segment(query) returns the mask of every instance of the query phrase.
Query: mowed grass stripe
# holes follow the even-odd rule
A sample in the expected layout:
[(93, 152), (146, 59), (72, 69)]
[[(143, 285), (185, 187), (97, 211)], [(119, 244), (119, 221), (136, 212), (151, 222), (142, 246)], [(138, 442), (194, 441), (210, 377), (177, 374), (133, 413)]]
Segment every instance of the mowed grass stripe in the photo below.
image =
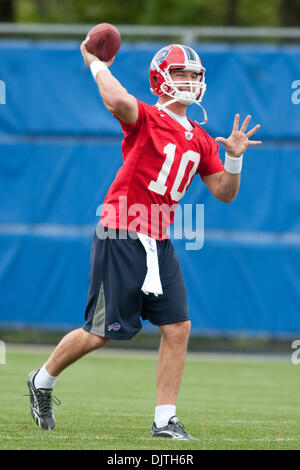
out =
[(47, 360), (48, 354), (43, 352), (14, 350), (11, 346), (7, 352), (7, 364), (0, 366), (0, 405), (2, 411), (0, 425), (0, 449), (130, 449), (163, 449), (300, 449), (300, 413), (298, 403), (299, 377), (299, 367), (288, 361), (229, 361), (195, 358), (187, 361), (177, 406), (178, 416), (192, 435), (200, 441), (180, 442), (150, 438), (150, 430), (153, 419), (156, 388), (155, 383), (156, 359), (137, 355), (93, 354), (86, 356), (63, 372), (56, 385), (54, 393), (62, 400), (62, 406), (55, 407), (56, 427), (50, 432), (40, 430), (33, 422), (29, 409), (29, 398), (22, 395), (29, 393), (26, 384), (28, 373), (33, 369), (39, 367)]

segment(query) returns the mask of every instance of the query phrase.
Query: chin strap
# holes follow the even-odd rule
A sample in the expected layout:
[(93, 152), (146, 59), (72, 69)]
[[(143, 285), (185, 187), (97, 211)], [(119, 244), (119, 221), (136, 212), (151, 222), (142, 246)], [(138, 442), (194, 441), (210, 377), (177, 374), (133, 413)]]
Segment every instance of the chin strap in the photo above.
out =
[[(161, 111), (165, 108), (171, 104), (172, 104), (175, 102), (179, 102), (179, 100), (175, 98), (172, 99), (164, 104), (157, 103), (157, 108), (158, 106), (159, 111)], [(204, 120), (200, 123), (198, 124), (202, 125), (206, 123), (208, 119), (207, 117), (207, 113), (205, 109), (200, 103), (201, 102), (194, 101), (196, 102), (190, 104), (194, 104), (194, 103), (201, 107), (204, 116)]]
[(198, 104), (201, 108), (203, 112), (204, 118), (204, 120), (199, 124), (203, 125), (201, 124), (206, 124), (207, 120), (208, 120), (207, 113), (205, 109), (200, 103), (195, 103)]

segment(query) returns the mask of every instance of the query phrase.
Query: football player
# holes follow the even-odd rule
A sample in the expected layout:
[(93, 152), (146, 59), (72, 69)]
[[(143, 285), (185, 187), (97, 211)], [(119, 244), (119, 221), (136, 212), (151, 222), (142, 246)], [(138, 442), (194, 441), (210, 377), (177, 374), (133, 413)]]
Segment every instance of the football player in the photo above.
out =
[[(162, 334), (157, 363), (157, 397), (151, 436), (185, 440), (193, 439), (178, 420), (176, 412), (176, 402), (181, 382), (191, 324), (187, 306), (186, 289), (181, 268), (166, 231), (173, 221), (175, 208), (184, 195), (195, 174), (199, 174), (203, 182), (217, 199), (229, 203), (235, 199), (239, 189), (243, 155), (248, 147), (262, 142), (248, 139), (261, 127), (257, 125), (247, 132), (247, 127), (251, 117), (247, 116), (239, 129), (239, 114), (235, 116), (232, 132), (228, 138), (220, 137), (214, 140), (200, 125), (186, 117), (186, 108), (192, 104), (200, 105), (206, 90), (205, 70), (196, 51), (184, 45), (172, 44), (158, 51), (151, 62), (149, 72), (151, 92), (158, 97), (157, 103), (151, 106), (140, 101), (128, 92), (108, 69), (114, 58), (106, 64), (88, 52), (83, 41), (81, 51), (86, 65), (90, 67), (104, 104), (120, 123), (124, 136), (122, 145), (123, 163), (108, 191), (104, 201), (102, 216), (95, 232), (91, 250), (90, 284), (84, 325), (65, 336), (42, 367), (30, 373), (28, 379), (32, 417), (42, 429), (53, 429), (55, 422), (52, 405), (52, 389), (57, 378), (64, 369), (90, 351), (104, 346), (112, 339), (129, 340), (142, 328), (141, 317), (158, 326)], [(218, 142), (222, 143), (226, 150), (224, 166), (220, 159)]]

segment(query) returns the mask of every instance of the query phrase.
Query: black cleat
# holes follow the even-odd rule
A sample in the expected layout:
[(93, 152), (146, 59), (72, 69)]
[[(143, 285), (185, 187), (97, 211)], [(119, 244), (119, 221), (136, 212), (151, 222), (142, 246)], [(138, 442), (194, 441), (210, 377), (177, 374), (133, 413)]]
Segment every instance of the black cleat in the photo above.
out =
[(36, 389), (34, 385), (34, 379), (39, 371), (39, 369), (33, 371), (29, 374), (27, 383), (29, 390), (30, 402), (31, 414), (33, 418), (36, 423), (41, 429), (48, 430), (52, 430), (55, 426), (55, 419), (52, 404), (53, 398), (55, 398), (55, 403), (60, 405), (60, 401), (56, 397), (52, 397), (52, 389)]
[(151, 437), (158, 437), (174, 439), (179, 440), (199, 440), (194, 438), (187, 433), (184, 428), (183, 424), (179, 422), (177, 416), (172, 416), (169, 420), (168, 424), (165, 426), (157, 429), (155, 422), (153, 423), (151, 431)]

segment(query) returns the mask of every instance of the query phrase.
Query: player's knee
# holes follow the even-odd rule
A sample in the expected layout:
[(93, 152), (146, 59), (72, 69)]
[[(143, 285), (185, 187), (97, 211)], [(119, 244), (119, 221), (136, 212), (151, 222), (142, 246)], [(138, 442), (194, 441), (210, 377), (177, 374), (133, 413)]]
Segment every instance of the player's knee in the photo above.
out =
[(92, 334), (91, 334), (90, 343), (92, 345), (93, 349), (97, 349), (103, 347), (110, 342), (110, 339)]
[(188, 319), (188, 321), (180, 322), (168, 325), (163, 325), (165, 326), (161, 327), (161, 332), (164, 339), (173, 343), (180, 343), (183, 341), (187, 340), (189, 336), (191, 327), (191, 323)]
[(102, 337), (91, 333), (89, 332), (84, 332), (85, 334), (85, 339), (86, 349), (88, 350), (92, 350), (100, 348), (105, 346), (110, 340), (109, 338)]
[(188, 319), (188, 321), (182, 322), (181, 327), (180, 325), (181, 331), (182, 336), (187, 340), (190, 334), (191, 327), (191, 323)]

